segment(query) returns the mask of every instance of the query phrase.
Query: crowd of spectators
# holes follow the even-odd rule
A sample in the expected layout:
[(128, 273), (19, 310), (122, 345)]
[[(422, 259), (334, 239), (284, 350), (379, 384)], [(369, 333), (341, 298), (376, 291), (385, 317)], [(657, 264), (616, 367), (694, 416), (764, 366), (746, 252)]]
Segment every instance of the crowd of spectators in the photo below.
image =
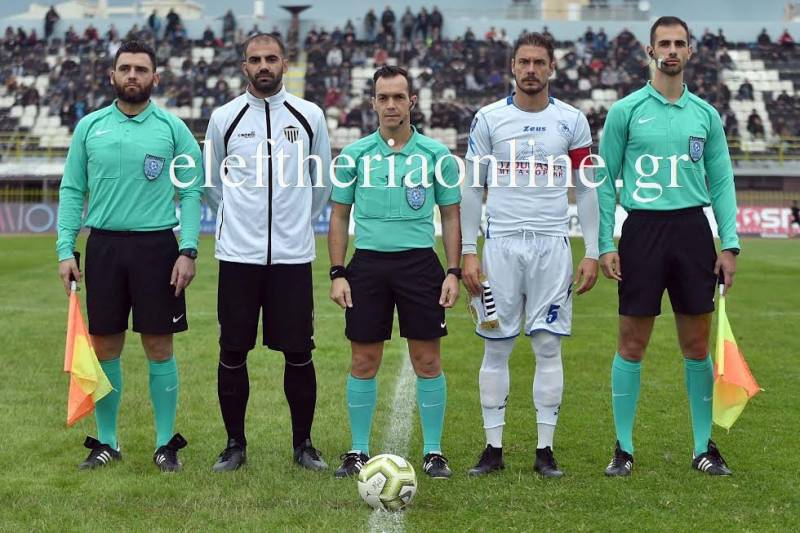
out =
[[(240, 76), (241, 43), (260, 28), (241, 29), (230, 9), (223, 17), (219, 34), (208, 26), (201, 35), (189, 37), (178, 14), (171, 10), (162, 20), (156, 10), (122, 35), (113, 24), (102, 35), (91, 24), (79, 35), (72, 26), (59, 34), (59, 14), (51, 7), (45, 18), (43, 35), (8, 26), (0, 42), (0, 81), (20, 105), (48, 106), (49, 114), (60, 116), (63, 124), (72, 128), (86, 113), (108, 104), (114, 96), (106, 74), (122, 38), (138, 38), (155, 47), (162, 81), (154, 94), (165, 97), (168, 106), (187, 106), (201, 96), (201, 119), (191, 127), (200, 133), (212, 110), (235, 96), (226, 80)], [(305, 97), (319, 104), (344, 127), (356, 127), (367, 133), (378, 125), (371, 107), (371, 78), (363, 89), (353, 94), (352, 69), (395, 62), (421, 73), (414, 80), (416, 90), (425, 89), (432, 97), (431, 113), (427, 118), (417, 107), (411, 120), (421, 128), (453, 128), (465, 133), (477, 108), (509, 94), (512, 84), (509, 67), (513, 38), (503, 29), (493, 27), (479, 38), (469, 27), (461, 37), (442, 39), (443, 14), (435, 7), (414, 13), (409, 9), (397, 15), (389, 6), (379, 15), (370, 9), (359, 29), (350, 20), (341, 28), (312, 28), (300, 44), (306, 55)], [(627, 29), (612, 37), (601, 28), (588, 27), (575, 41), (553, 42), (563, 52), (558, 59), (555, 79), (551, 80), (551, 95), (570, 103), (591, 99), (593, 89), (613, 90), (619, 99), (642, 86), (649, 77), (649, 62), (642, 43)], [(728, 136), (738, 136), (743, 125), (756, 139), (765, 136), (764, 119), (772, 119), (774, 132), (784, 135), (800, 135), (800, 101), (786, 93), (776, 97), (765, 94), (770, 117), (762, 117), (755, 111), (741, 127), (730, 105), (731, 99), (754, 100), (753, 85), (746, 80), (733, 96), (719, 73), (735, 67), (728, 50), (736, 44), (728, 42), (721, 28), (715, 33), (708, 29), (692, 42), (696, 55), (687, 67), (686, 79), (690, 89), (718, 109)], [(749, 47), (771, 61), (785, 60), (794, 50), (794, 41), (787, 30), (773, 43), (765, 29)], [(586, 112), (595, 140), (607, 116), (607, 108), (599, 104)], [(213, 60), (192, 61), (191, 48), (197, 46), (215, 48)], [(45, 94), (36, 86), (19, 82), (24, 76), (48, 76), (49, 80)], [(166, 69), (169, 58), (184, 58), (179, 69)], [(546, 25), (541, 32), (553, 39)], [(46, 62), (47, 56), (55, 57), (55, 64)], [(209, 86), (208, 77), (219, 78)]]

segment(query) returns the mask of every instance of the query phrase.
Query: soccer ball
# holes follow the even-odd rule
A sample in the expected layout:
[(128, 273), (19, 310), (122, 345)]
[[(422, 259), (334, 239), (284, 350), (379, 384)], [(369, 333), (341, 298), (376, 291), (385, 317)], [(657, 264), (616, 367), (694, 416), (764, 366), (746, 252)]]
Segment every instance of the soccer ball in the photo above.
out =
[(363, 466), (358, 475), (358, 487), (359, 493), (366, 503), (375, 509), (381, 509), (389, 511), (397, 511), (402, 509), (410, 503), (416, 492), (417, 483), (414, 469), (410, 463), (403, 458), (392, 454), (381, 454), (373, 457)]

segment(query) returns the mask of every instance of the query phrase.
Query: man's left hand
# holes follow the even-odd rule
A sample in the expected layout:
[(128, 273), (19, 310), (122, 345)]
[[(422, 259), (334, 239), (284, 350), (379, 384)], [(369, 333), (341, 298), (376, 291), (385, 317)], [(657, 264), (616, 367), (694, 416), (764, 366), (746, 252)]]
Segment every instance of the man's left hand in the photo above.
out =
[(723, 295), (726, 295), (728, 291), (732, 286), (734, 277), (736, 270), (736, 263), (737, 257), (732, 251), (724, 250), (719, 254), (714, 267), (714, 273), (718, 278), (721, 272), (724, 279), (724, 284)]
[(189, 285), (195, 276), (196, 270), (195, 260), (181, 254), (176, 261), (172, 271), (170, 285), (175, 286), (175, 296), (178, 297), (183, 289)]
[(439, 304), (445, 308), (452, 308), (455, 304), (459, 295), (459, 281), (455, 275), (447, 274), (442, 285), (442, 289)]

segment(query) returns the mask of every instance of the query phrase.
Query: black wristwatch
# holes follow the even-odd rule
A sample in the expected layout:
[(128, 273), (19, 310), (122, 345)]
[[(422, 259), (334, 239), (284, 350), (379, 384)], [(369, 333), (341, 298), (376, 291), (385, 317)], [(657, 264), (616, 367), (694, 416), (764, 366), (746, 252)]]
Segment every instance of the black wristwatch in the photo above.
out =
[(738, 256), (740, 253), (740, 249), (738, 248), (729, 248), (721, 251), (727, 251), (731, 253), (735, 256)]
[(455, 268), (449, 268), (446, 272), (447, 275), (453, 274), (458, 280), (462, 280), (462, 269), (457, 267)]
[(329, 273), (331, 281), (340, 278), (346, 278), (346, 268), (342, 265), (336, 265), (331, 267)]
[(179, 251), (180, 255), (188, 257), (192, 259), (196, 259), (198, 255), (198, 253), (197, 249), (193, 248), (184, 248)]

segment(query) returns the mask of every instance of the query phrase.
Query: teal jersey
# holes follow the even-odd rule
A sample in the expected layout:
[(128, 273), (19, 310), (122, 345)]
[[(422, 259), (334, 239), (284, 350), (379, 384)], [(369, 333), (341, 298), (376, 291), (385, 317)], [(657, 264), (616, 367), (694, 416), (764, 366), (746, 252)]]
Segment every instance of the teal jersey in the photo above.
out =
[[(140, 114), (130, 118), (120, 111), (115, 103), (87, 115), (76, 126), (67, 156), (60, 188), (57, 251), (59, 261), (72, 257), (76, 237), (82, 225), (93, 228), (120, 231), (152, 231), (174, 228), (179, 222), (176, 216), (175, 195), (179, 197), (181, 225), (180, 248), (197, 248), (200, 225), (202, 186), (204, 178), (200, 148), (191, 132), (182, 120), (150, 103)], [(187, 155), (194, 163), (194, 168), (177, 168), (190, 165), (184, 156), (175, 160), (174, 177), (187, 187), (175, 187), (170, 178), (170, 164), (178, 155)], [(83, 220), (84, 201), (88, 195), (88, 209)]]
[[(433, 247), (435, 242), (434, 205), (457, 205), (461, 199), (458, 166), (448, 149), (440, 143), (415, 131), (407, 143), (400, 151), (393, 151), (377, 131), (345, 147), (336, 162), (336, 181), (333, 185), (332, 201), (343, 204), (354, 204), (355, 236), (355, 248), (360, 249), (390, 252)], [(435, 177), (437, 161), (439, 161), (440, 178)], [(355, 164), (350, 167), (343, 166), (351, 161)], [(394, 176), (390, 169), (394, 160)]]
[(601, 254), (616, 250), (613, 239), (616, 203), (616, 178), (623, 180), (620, 202), (625, 210), (669, 210), (712, 205), (723, 249), (740, 248), (736, 228), (737, 209), (733, 171), (721, 118), (715, 108), (690, 92), (685, 86), (682, 96), (674, 103), (669, 102), (648, 82), (646, 86), (617, 102), (609, 110), (600, 142), (600, 154), (605, 164), (605, 168), (597, 168), (596, 178), (600, 208), (599, 250)]

